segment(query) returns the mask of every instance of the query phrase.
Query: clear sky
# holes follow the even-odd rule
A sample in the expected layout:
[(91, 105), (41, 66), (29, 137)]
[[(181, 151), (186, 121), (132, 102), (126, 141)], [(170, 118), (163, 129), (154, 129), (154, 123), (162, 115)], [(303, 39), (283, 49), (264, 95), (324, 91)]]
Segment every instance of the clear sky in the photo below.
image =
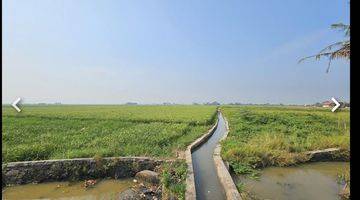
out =
[(216, 101), (223, 103), (235, 102), (250, 103), (281, 103), (292, 104), (313, 103), (334, 97), (349, 101), (349, 81), (350, 77), (349, 62), (341, 60), (334, 61), (329, 73), (325, 73), (327, 65), (327, 59), (319, 61), (311, 60), (298, 64), (298, 59), (316, 53), (328, 44), (344, 39), (344, 33), (329, 28), (332, 23), (349, 23), (349, 1), (341, 0), (239, 0), (227, 1), (205, 0), (200, 1), (186, 0), (50, 0), (4, 0), (3, 5), (3, 61), (2, 65), (3, 75), (3, 103), (11, 102), (22, 96), (24, 103), (47, 102), (106, 104), (124, 103), (130, 101), (142, 103), (158, 103), (167, 102), (184, 103)]

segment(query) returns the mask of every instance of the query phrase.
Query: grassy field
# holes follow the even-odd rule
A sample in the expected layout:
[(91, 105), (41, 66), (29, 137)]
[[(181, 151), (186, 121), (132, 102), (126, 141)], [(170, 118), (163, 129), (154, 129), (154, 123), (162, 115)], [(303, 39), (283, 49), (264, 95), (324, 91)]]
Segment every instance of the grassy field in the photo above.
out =
[(222, 157), (229, 162), (237, 174), (253, 174), (256, 167), (277, 166), (283, 166), (297, 163), (305, 159), (303, 152), (311, 150), (315, 150), (336, 147), (341, 148), (344, 156), (349, 156), (350, 142), (350, 119), (349, 110), (332, 113), (329, 109), (317, 108), (289, 107), (267, 107), (245, 106), (227, 106), (220, 108), (229, 122), (230, 131), (228, 137), (223, 143)]
[(18, 113), (8, 106), (2, 106), (2, 145), (2, 162), (51, 159), (102, 156), (143, 156), (166, 157), (174, 157), (176, 151), (185, 149), (186, 146), (209, 129), (216, 118), (216, 107), (212, 106), (104, 106), (54, 105), (52, 106), (24, 106), (22, 112)]

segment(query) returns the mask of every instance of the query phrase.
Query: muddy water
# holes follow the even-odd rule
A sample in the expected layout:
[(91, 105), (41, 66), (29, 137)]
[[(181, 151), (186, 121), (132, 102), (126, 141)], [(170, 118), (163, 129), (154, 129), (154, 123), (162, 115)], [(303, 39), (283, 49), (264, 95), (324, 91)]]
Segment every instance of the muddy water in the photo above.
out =
[(208, 139), (206, 143), (203, 144), (195, 150), (192, 154), (192, 158), (194, 171), (196, 192), (197, 198), (199, 200), (221, 200), (225, 199), (225, 193), (220, 182), (218, 178), (216, 169), (214, 164), (213, 155), (214, 150), (218, 142), (222, 137), (225, 133), (226, 129), (224, 120), (221, 114), (219, 114), (218, 119), (218, 125), (213, 135)]
[(99, 182), (93, 187), (84, 189), (83, 182), (69, 183), (71, 182), (57, 182), (37, 184), (30, 184), (8, 187), (5, 188), (2, 193), (3, 197), (2, 199), (16, 200), (25, 199), (44, 199), (79, 200), (90, 200), (94, 199), (98, 200), (102, 199), (106, 200), (111, 199), (117, 199), (120, 193), (133, 185), (132, 179), (126, 179), (122, 180), (103, 180)]
[(298, 200), (312, 200), (310, 199), (318, 200), (327, 199), (325, 200), (339, 199), (338, 193), (340, 192), (343, 186), (337, 180), (337, 176), (347, 170), (349, 170), (349, 163), (345, 162), (317, 162), (319, 163), (305, 164), (294, 167), (273, 167), (264, 169), (261, 174), (259, 181), (249, 179), (242, 177), (233, 177), (237, 183), (243, 183), (246, 190), (250, 191), (250, 193), (261, 199), (272, 199), (283, 200), (287, 199)]

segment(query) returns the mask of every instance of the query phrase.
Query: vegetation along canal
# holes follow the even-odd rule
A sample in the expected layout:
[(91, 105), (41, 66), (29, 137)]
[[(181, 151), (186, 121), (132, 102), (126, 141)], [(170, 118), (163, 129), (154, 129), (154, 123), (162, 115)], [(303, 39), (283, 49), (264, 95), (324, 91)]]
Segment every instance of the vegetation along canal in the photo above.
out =
[(196, 195), (198, 200), (220, 200), (225, 199), (225, 192), (223, 188), (217, 175), (217, 172), (214, 164), (213, 155), (214, 150), (217, 144), (226, 132), (226, 128), (224, 119), (220, 113), (218, 116), (218, 124), (215, 131), (211, 137), (203, 144), (195, 150), (192, 154), (193, 165), (195, 178)]

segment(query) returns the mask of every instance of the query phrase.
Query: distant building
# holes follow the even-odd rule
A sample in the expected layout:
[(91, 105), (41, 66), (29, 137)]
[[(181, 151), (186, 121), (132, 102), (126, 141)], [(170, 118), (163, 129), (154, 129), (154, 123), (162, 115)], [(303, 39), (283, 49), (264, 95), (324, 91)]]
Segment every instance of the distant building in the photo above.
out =
[(322, 107), (331, 107), (335, 106), (335, 103), (331, 101), (326, 101), (322, 103)]

